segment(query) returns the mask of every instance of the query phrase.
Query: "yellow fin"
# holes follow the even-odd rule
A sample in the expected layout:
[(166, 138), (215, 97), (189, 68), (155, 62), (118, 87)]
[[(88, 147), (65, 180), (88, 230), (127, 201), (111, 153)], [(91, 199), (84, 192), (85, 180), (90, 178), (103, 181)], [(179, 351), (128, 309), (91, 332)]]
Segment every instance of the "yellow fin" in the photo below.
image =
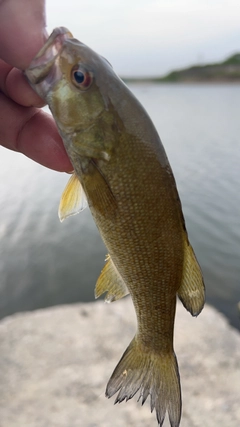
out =
[(107, 294), (105, 298), (105, 302), (112, 302), (126, 296), (129, 292), (126, 285), (123, 280), (120, 276), (115, 267), (109, 255), (108, 255), (106, 259), (107, 262), (104, 267), (97, 281), (95, 289), (95, 298), (97, 298), (104, 293), (107, 292)]
[(178, 291), (178, 295), (184, 306), (193, 316), (197, 316), (203, 308), (205, 300), (205, 288), (204, 284), (201, 270), (193, 250), (190, 244), (187, 239), (185, 240), (184, 257), (183, 274), (182, 281), (181, 285)]
[(61, 198), (58, 213), (59, 218), (61, 222), (68, 217), (76, 214), (84, 210), (87, 205), (87, 200), (83, 189), (77, 176), (74, 172), (68, 182), (65, 188)]
[(127, 348), (115, 369), (107, 385), (106, 392), (106, 397), (111, 397), (118, 392), (115, 403), (120, 403), (131, 398), (139, 391), (140, 394), (138, 400), (142, 400), (141, 402), (143, 405), (149, 395), (150, 397), (151, 412), (155, 409), (159, 427), (163, 425), (166, 412), (168, 412), (171, 427), (179, 427), (181, 415), (181, 392), (179, 372), (176, 358), (174, 353), (159, 352), (144, 351), (144, 347), (138, 341), (135, 337)]

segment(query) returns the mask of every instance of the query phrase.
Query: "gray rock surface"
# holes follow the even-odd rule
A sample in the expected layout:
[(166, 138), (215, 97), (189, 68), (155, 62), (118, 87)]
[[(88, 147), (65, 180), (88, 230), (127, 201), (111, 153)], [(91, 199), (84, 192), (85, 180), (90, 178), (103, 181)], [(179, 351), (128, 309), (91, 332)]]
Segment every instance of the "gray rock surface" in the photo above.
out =
[[(27, 313), (17, 314), (0, 321), (0, 427), (157, 427), (156, 414), (151, 414), (148, 401), (142, 407), (135, 399), (113, 406), (114, 400), (105, 398), (104, 393), (106, 384), (122, 353), (135, 333), (135, 317), (131, 301), (129, 298), (107, 305), (102, 302), (64, 306)], [(191, 317), (179, 303), (177, 313), (175, 333), (175, 346), (180, 368), (183, 397), (183, 413), (181, 427), (240, 427), (240, 334), (230, 327), (225, 319), (208, 305), (197, 319)], [(163, 426), (170, 426), (167, 419)]]

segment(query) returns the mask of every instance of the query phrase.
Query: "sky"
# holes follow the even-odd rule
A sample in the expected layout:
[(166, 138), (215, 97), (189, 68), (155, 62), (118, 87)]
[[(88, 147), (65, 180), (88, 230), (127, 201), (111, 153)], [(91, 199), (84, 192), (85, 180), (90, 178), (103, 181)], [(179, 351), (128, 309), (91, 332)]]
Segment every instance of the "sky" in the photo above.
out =
[(47, 28), (50, 33), (54, 27), (65, 26), (72, 32), (74, 36), (108, 59), (118, 74), (124, 77), (131, 76), (152, 76), (163, 75), (171, 70), (185, 67), (190, 65), (221, 61), (230, 55), (240, 51), (240, 0), (89, 0), (85, 1), (77, 0), (46, 0), (47, 6)]

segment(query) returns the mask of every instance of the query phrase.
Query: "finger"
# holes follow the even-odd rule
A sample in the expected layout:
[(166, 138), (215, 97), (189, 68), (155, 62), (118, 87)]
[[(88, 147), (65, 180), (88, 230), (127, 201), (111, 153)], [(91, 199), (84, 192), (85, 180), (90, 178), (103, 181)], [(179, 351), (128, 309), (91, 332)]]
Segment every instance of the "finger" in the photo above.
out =
[(33, 58), (41, 48), (45, 42), (47, 37), (45, 29), (45, 0), (4, 0), (0, 1), (0, 38), (1, 42), (0, 51), (0, 57), (6, 62), (18, 68), (23, 69), (27, 68)]
[(39, 107), (43, 107), (45, 104), (44, 100), (37, 95), (31, 87), (24, 76), (22, 72), (16, 68), (12, 68), (7, 76), (5, 83), (5, 87), (8, 95), (12, 99), (19, 104), (27, 107), (32, 106)]
[(0, 58), (0, 90), (6, 95), (12, 99), (19, 104), (25, 106), (30, 106), (41, 107), (45, 104), (43, 100), (35, 93), (26, 80), (26, 79), (21, 71), (7, 64), (2, 60)]
[(39, 163), (49, 168), (59, 171), (72, 171), (73, 168), (65, 151), (62, 140), (59, 135), (54, 121), (50, 115), (39, 109), (32, 107), (22, 107), (12, 101), (3, 94), (0, 94), (0, 144), (15, 151), (19, 151)]

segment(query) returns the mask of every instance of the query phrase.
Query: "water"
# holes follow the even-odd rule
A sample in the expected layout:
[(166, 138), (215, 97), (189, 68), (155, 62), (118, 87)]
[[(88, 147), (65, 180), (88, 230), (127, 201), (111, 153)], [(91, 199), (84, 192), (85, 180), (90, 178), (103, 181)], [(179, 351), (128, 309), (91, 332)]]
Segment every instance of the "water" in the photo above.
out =
[[(240, 125), (239, 117), (240, 107), (240, 85), (141, 85), (135, 84), (130, 87), (150, 114), (161, 136), (176, 178), (191, 241), (203, 270), (207, 291), (207, 301), (226, 315), (235, 327), (239, 327), (239, 317), (236, 305), (240, 299)], [(57, 304), (81, 301), (94, 301), (94, 285), (104, 262), (106, 251), (88, 209), (82, 213), (62, 223), (58, 221), (57, 212), (60, 196), (68, 179), (67, 175), (48, 170), (19, 154), (8, 151), (0, 147), (0, 234), (1, 238), (0, 257), (0, 317), (19, 311), (28, 310)]]

